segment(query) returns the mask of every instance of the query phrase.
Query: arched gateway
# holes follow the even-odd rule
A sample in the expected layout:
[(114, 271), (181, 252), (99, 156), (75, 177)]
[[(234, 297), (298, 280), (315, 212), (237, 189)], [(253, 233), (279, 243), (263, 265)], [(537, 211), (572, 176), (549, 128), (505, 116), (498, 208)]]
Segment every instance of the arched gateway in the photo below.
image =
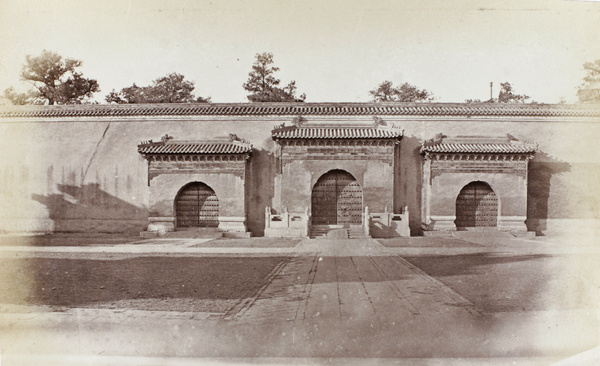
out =
[(217, 227), (219, 224), (219, 202), (214, 190), (204, 183), (198, 182), (193, 182), (183, 187), (177, 196), (175, 202), (176, 215), (178, 228), (209, 227)]
[(312, 224), (317, 225), (362, 225), (362, 189), (354, 177), (348, 172), (341, 170), (332, 170), (320, 177), (314, 186), (312, 192)]
[(455, 223), (457, 228), (488, 227), (497, 227), (498, 219), (498, 200), (496, 195), (490, 186), (486, 182), (477, 181), (467, 184), (460, 192), (456, 201), (456, 219)]

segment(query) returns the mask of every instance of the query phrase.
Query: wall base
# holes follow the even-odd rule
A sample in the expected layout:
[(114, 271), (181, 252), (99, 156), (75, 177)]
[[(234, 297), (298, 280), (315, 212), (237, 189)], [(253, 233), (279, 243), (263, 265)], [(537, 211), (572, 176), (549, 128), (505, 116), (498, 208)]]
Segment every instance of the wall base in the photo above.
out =
[(264, 233), (264, 237), (287, 238), (296, 238), (305, 237), (305, 232), (304, 228), (289, 228), (291, 227), (276, 228), (270, 227), (272, 228), (265, 228)]
[(148, 226), (147, 231), (152, 232), (162, 233), (171, 232), (175, 230), (175, 217), (149, 217), (150, 224)]
[(247, 232), (245, 221), (245, 217), (229, 216), (219, 216), (219, 223), (218, 230), (225, 232), (234, 232), (243, 233)]
[(498, 221), (498, 229), (501, 231), (508, 231), (527, 232), (527, 227), (525, 224), (526, 216), (501, 216)]
[(47, 234), (51, 233), (55, 231), (55, 223), (52, 219), (38, 218), (0, 218), (0, 233), (40, 233)]
[(557, 236), (570, 235), (587, 236), (591, 238), (597, 238), (600, 234), (600, 219), (527, 219), (527, 225), (530, 230), (535, 231), (537, 235)]
[(431, 231), (454, 231), (457, 229), (455, 224), (456, 216), (430, 216), (429, 220), (429, 224), (424, 224), (424, 230)]

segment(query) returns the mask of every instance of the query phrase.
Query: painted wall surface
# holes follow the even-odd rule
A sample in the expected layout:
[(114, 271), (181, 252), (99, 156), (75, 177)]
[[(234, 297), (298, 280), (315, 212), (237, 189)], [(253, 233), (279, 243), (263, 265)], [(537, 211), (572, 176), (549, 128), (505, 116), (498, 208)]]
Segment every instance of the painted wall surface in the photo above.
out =
[[(142, 231), (147, 225), (149, 212), (148, 165), (136, 150), (140, 141), (159, 138), (167, 133), (176, 139), (205, 140), (234, 133), (252, 143), (255, 149), (248, 165), (246, 184), (247, 226), (254, 235), (262, 235), (264, 224), (264, 207), (282, 209), (284, 195), (276, 193), (283, 185), (278, 179), (276, 147), (271, 135), (272, 126), (292, 121), (293, 116), (232, 116), (140, 117), (100, 117), (19, 119), (13, 118), (0, 120), (0, 134), (4, 137), (0, 149), (0, 198), (3, 202), (0, 214), (0, 231), (10, 231), (19, 226), (34, 228), (35, 223), (46, 218), (58, 231)], [(402, 127), (405, 132), (399, 146), (398, 165), (393, 168), (393, 211), (398, 212), (405, 206), (409, 207), (411, 230), (419, 234), (421, 219), (422, 157), (419, 152), (422, 142), (440, 132), (448, 136), (469, 135), (503, 136), (508, 133), (520, 140), (528, 140), (539, 144), (539, 151), (529, 163), (527, 197), (527, 228), (541, 232), (549, 230), (554, 219), (600, 219), (600, 197), (597, 193), (597, 183), (600, 179), (600, 147), (596, 140), (600, 133), (600, 121), (590, 118), (476, 117), (383, 116), (383, 121)], [(329, 123), (333, 121), (359, 125), (372, 124), (372, 116), (309, 116), (303, 117), (310, 123)], [(365, 185), (377, 184), (386, 173), (373, 172), (370, 165), (352, 168), (348, 162), (348, 169), (363, 170), (355, 175)], [(302, 177), (308, 186), (318, 179), (317, 174)], [(303, 166), (299, 170), (313, 171), (311, 167)], [(366, 196), (380, 193), (364, 191)]]

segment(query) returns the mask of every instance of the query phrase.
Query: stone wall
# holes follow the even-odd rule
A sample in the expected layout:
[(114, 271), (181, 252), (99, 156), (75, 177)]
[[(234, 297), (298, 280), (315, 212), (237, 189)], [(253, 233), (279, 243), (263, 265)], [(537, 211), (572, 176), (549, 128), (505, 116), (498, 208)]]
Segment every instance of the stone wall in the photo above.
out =
[[(272, 126), (292, 121), (293, 116), (224, 116), (163, 117), (159, 116), (107, 117), (8, 118), (0, 120), (0, 131), (4, 142), (0, 147), (0, 198), (3, 202), (0, 214), (0, 232), (17, 231), (26, 226), (37, 232), (52, 226), (56, 231), (141, 231), (147, 226), (149, 213), (147, 163), (136, 151), (140, 141), (159, 138), (167, 133), (176, 139), (205, 140), (233, 133), (255, 145), (249, 164), (246, 185), (247, 227), (255, 235), (262, 235), (264, 228), (264, 207), (282, 208), (284, 203), (277, 192), (278, 161), (276, 145), (271, 136)], [(398, 165), (393, 168), (393, 185), (384, 184), (378, 187), (392, 187), (393, 195), (391, 211), (399, 213), (405, 205), (409, 207), (411, 232), (419, 234), (421, 221), (422, 157), (419, 152), (423, 140), (429, 139), (441, 132), (448, 136), (465, 135), (503, 136), (508, 133), (520, 140), (528, 140), (539, 144), (539, 151), (529, 163), (527, 197), (527, 227), (540, 233), (550, 232), (554, 226), (564, 226), (565, 220), (592, 220), (600, 218), (600, 198), (598, 194), (600, 144), (596, 140), (600, 133), (600, 122), (591, 118), (480, 117), (382, 116), (384, 121), (402, 127), (405, 132), (398, 149)], [(315, 171), (314, 176), (301, 178), (296, 182), (306, 193), (323, 172), (330, 168), (353, 170), (365, 186), (376, 186), (383, 179), (366, 164), (340, 161), (336, 162), (314, 162), (314, 166), (303, 166), (304, 171)], [(359, 125), (371, 124), (372, 116), (308, 116), (303, 117), (310, 123), (342, 122)], [(389, 194), (387, 189), (365, 190), (365, 195)], [(381, 196), (374, 201), (383, 202), (389, 198)], [(30, 224), (33, 217), (41, 224)]]

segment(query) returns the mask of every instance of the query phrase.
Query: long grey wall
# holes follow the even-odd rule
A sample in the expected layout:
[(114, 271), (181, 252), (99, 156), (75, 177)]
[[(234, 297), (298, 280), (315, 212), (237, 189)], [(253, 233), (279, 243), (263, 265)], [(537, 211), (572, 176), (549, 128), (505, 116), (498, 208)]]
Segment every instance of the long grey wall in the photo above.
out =
[[(273, 205), (273, 184), (276, 172), (273, 153), (275, 149), (271, 136), (272, 127), (283, 123), (290, 124), (293, 116), (229, 116), (142, 117), (44, 118), (31, 119), (7, 118), (0, 121), (0, 133), (2, 137), (0, 171), (0, 198), (2, 202), (0, 214), (0, 231), (38, 230), (42, 222), (57, 231), (142, 231), (147, 224), (148, 210), (147, 164), (136, 151), (141, 140), (158, 139), (167, 133), (177, 139), (208, 139), (234, 133), (252, 143), (254, 147), (248, 183), (248, 228), (255, 235), (262, 235), (264, 224), (264, 207)], [(529, 165), (528, 210), (528, 229), (542, 233), (549, 232), (575, 218), (581, 222), (600, 219), (600, 200), (596, 183), (600, 181), (599, 148), (597, 138), (600, 134), (600, 121), (589, 118), (444, 117), (383, 116), (383, 120), (405, 129), (400, 146), (400, 167), (394, 194), (394, 211), (408, 205), (411, 215), (411, 230), (420, 233), (421, 156), (419, 150), (424, 139), (429, 139), (440, 133), (450, 136), (469, 135), (504, 136), (508, 133), (520, 140), (528, 140), (539, 144), (539, 151)], [(307, 123), (345, 122), (351, 124), (372, 124), (372, 116), (303, 116)]]

